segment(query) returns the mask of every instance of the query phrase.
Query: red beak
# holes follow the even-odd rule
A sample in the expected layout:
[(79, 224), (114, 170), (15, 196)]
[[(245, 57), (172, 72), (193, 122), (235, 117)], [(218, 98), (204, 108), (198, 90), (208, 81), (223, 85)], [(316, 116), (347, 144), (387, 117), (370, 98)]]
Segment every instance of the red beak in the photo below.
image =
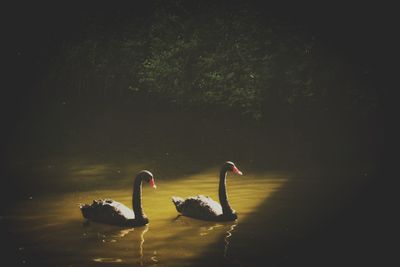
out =
[(235, 166), (233, 166), (233, 172), (239, 175), (243, 175), (243, 173)]
[(153, 187), (155, 190), (157, 187), (155, 184), (154, 178), (151, 178), (149, 182), (151, 187)]

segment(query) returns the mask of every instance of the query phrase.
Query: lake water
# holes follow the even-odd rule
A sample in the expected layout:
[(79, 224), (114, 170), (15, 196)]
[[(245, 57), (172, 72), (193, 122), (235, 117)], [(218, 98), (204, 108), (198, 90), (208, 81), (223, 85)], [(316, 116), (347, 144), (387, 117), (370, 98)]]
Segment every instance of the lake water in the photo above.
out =
[[(79, 203), (90, 203), (93, 199), (110, 198), (123, 203), (130, 207), (132, 194), (130, 182), (134, 176), (115, 180), (115, 184), (108, 178), (106, 184), (110, 184), (111, 190), (104, 187), (103, 174), (114, 171), (118, 173), (118, 169), (110, 170), (111, 166), (93, 163), (69, 166), (68, 171), (64, 168), (62, 173), (58, 173), (56, 165), (43, 166), (36, 175), (46, 175), (50, 185), (51, 174), (58, 179), (62, 176), (71, 183), (70, 175), (74, 177), (73, 181), (84, 184), (85, 190), (68, 190), (51, 193), (51, 188), (46, 188), (44, 194), (33, 194), (17, 201), (2, 216), (1, 221), (8, 231), (11, 243), (7, 245), (10, 251), (7, 256), (13, 265), (36, 266), (88, 266), (92, 265), (162, 266), (224, 265), (237, 266), (246, 266), (245, 252), (252, 249), (252, 244), (244, 243), (239, 239), (235, 239), (235, 235), (256, 236), (264, 231), (261, 226), (247, 227), (251, 216), (260, 216), (259, 207), (284, 186), (290, 178), (290, 174), (282, 172), (252, 172), (242, 168), (244, 176), (228, 174), (227, 186), (231, 206), (237, 211), (239, 218), (233, 222), (208, 222), (179, 216), (171, 200), (172, 195), (184, 197), (200, 194), (211, 196), (214, 200), (218, 200), (218, 166), (193, 174), (185, 175), (175, 179), (163, 179), (162, 174), (154, 173), (157, 186), (156, 190), (143, 183), (143, 208), (151, 221), (148, 225), (132, 229), (95, 223), (88, 223), (82, 216), (78, 207)], [(288, 199), (280, 199), (279, 203), (288, 203)], [(132, 169), (139, 167), (131, 165)]]
[[(158, 161), (121, 164), (111, 164), (104, 160), (92, 161), (55, 159), (49, 160), (23, 162), (15, 166), (14, 187), (20, 188), (19, 197), (9, 198), (1, 214), (1, 227), (6, 230), (2, 239), (4, 257), (10, 265), (33, 266), (202, 266), (258, 266), (258, 262), (269, 262), (275, 266), (283, 266), (303, 259), (316, 258), (318, 263), (340, 246), (332, 235), (341, 234), (342, 228), (332, 229), (329, 222), (335, 219), (339, 211), (348, 205), (361, 184), (365, 183), (363, 175), (355, 179), (343, 173), (342, 177), (315, 174), (303, 175), (295, 172), (254, 168), (248, 163), (235, 162), (244, 173), (243, 177), (228, 172), (227, 187), (231, 206), (238, 212), (238, 219), (233, 222), (208, 222), (179, 216), (171, 200), (171, 196), (187, 197), (199, 194), (207, 195), (218, 201), (218, 180), (219, 166), (204, 167), (204, 163), (185, 164), (179, 169), (170, 164), (157, 165)], [(131, 207), (132, 185), (135, 174), (142, 169), (153, 171), (158, 189), (154, 189), (143, 183), (143, 207), (150, 220), (148, 225), (132, 229), (90, 222), (83, 218), (78, 205), (82, 203), (91, 203), (93, 199), (111, 198)]]

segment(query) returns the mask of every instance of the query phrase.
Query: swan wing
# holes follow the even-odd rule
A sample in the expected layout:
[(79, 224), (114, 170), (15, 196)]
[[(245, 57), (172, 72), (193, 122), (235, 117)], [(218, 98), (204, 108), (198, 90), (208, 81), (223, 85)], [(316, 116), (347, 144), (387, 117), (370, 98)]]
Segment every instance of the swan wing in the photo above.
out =
[(222, 208), (220, 204), (211, 198), (207, 196), (201, 195), (197, 195), (199, 196), (190, 197), (186, 199), (181, 203), (180, 208), (182, 215), (203, 219), (210, 219), (222, 215)]
[(112, 206), (115, 212), (119, 214), (127, 219), (134, 219), (135, 217), (135, 215), (132, 209), (129, 208), (125, 205), (121, 203), (116, 201), (112, 201), (112, 203), (110, 203), (110, 206)]
[(99, 199), (101, 200), (94, 200), (91, 205), (85, 204), (81, 206), (81, 210), (84, 217), (90, 220), (109, 223), (119, 223), (129, 219), (134, 219), (135, 217), (134, 212), (129, 208), (123, 204), (119, 202), (109, 199), (103, 199), (105, 200)]

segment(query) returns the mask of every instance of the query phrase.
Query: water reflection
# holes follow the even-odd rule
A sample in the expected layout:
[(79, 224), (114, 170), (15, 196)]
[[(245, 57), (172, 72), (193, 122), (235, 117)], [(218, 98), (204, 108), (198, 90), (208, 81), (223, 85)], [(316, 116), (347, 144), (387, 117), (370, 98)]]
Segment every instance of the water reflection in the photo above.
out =
[(83, 237), (87, 240), (97, 240), (104, 243), (109, 242), (117, 242), (118, 239), (123, 238), (129, 234), (130, 233), (134, 231), (134, 229), (132, 228), (124, 229), (120, 229), (92, 222), (86, 220), (83, 224), (83, 230), (84, 228)]
[(143, 266), (143, 252), (144, 236), (147, 231), (148, 231), (149, 227), (149, 225), (145, 225), (145, 226), (141, 228), (143, 228), (143, 232), (142, 230), (140, 237), (141, 236), (140, 246), (139, 247), (139, 251), (140, 265)]
[[(238, 261), (229, 257), (230, 238), (231, 238), (235, 229), (239, 225), (239, 220), (224, 222), (215, 222), (198, 220), (184, 216), (179, 215), (172, 221), (178, 229), (177, 232), (181, 231), (179, 240), (175, 240), (173, 243), (174, 246), (179, 248), (182, 242), (182, 246), (189, 243), (193, 248), (203, 252), (212, 253), (217, 259), (222, 255), (224, 261), (229, 262)], [(196, 247), (195, 244), (200, 245), (202, 244), (202, 242), (210, 244), (211, 243), (216, 243), (221, 245), (214, 248), (214, 246)]]
[[(96, 262), (105, 262), (109, 263), (116, 262), (124, 262), (130, 259), (134, 262), (136, 262), (143, 266), (144, 260), (144, 251), (145, 235), (149, 230), (149, 224), (142, 227), (130, 228), (121, 228), (113, 226), (105, 225), (100, 223), (85, 221), (83, 225), (83, 235), (84, 239), (88, 244), (92, 242), (101, 243), (114, 243), (121, 242), (124, 244), (128, 243), (131, 245), (126, 248), (121, 248), (128, 251), (131, 255), (124, 259), (123, 258), (111, 257), (112, 252), (106, 257), (103, 255), (97, 257), (89, 258), (89, 260)], [(150, 256), (151, 260), (155, 262), (158, 260), (155, 256)], [(119, 246), (115, 244), (114, 248)], [(126, 243), (123, 239), (127, 239)]]
[(228, 256), (229, 240), (229, 239), (232, 235), (233, 230), (234, 230), (237, 225), (237, 221), (235, 221), (235, 223), (231, 225), (231, 227), (226, 232), (226, 234), (224, 238), (225, 243), (224, 250), (224, 254), (223, 254), (225, 259), (228, 260), (229, 260)]

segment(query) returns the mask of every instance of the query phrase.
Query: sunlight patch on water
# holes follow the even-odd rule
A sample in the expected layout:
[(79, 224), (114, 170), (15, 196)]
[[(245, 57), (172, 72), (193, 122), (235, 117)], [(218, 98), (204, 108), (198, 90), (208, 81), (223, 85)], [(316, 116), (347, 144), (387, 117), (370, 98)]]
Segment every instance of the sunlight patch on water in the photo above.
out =
[[(116, 263), (120, 262), (145, 265), (160, 264), (167, 266), (172, 266), (177, 263), (186, 264), (202, 254), (210, 251), (219, 257), (227, 258), (230, 238), (240, 228), (240, 224), (256, 210), (258, 206), (283, 185), (289, 178), (287, 174), (271, 173), (249, 173), (240, 177), (229, 172), (227, 182), (228, 194), (231, 205), (237, 212), (239, 220), (232, 222), (208, 222), (179, 216), (171, 200), (171, 196), (176, 195), (184, 198), (200, 194), (207, 195), (219, 202), (218, 197), (218, 168), (213, 168), (197, 174), (183, 177), (173, 180), (163, 180), (162, 175), (155, 174), (157, 189), (153, 189), (147, 184), (143, 183), (143, 202), (144, 210), (150, 220), (150, 224), (144, 227), (129, 229), (95, 223), (85, 223), (78, 206), (82, 203), (91, 203), (93, 199), (104, 198), (111, 198), (131, 208), (132, 186), (125, 187), (114, 190), (95, 190), (62, 194), (35, 198), (21, 203), (14, 211), (13, 217), (7, 218), (18, 226), (12, 230), (22, 239), (20, 246), (32, 251), (38, 251), (48, 254), (49, 262), (64, 265), (74, 261), (83, 264), (89, 261)], [(217, 244), (218, 249), (209, 246)]]

